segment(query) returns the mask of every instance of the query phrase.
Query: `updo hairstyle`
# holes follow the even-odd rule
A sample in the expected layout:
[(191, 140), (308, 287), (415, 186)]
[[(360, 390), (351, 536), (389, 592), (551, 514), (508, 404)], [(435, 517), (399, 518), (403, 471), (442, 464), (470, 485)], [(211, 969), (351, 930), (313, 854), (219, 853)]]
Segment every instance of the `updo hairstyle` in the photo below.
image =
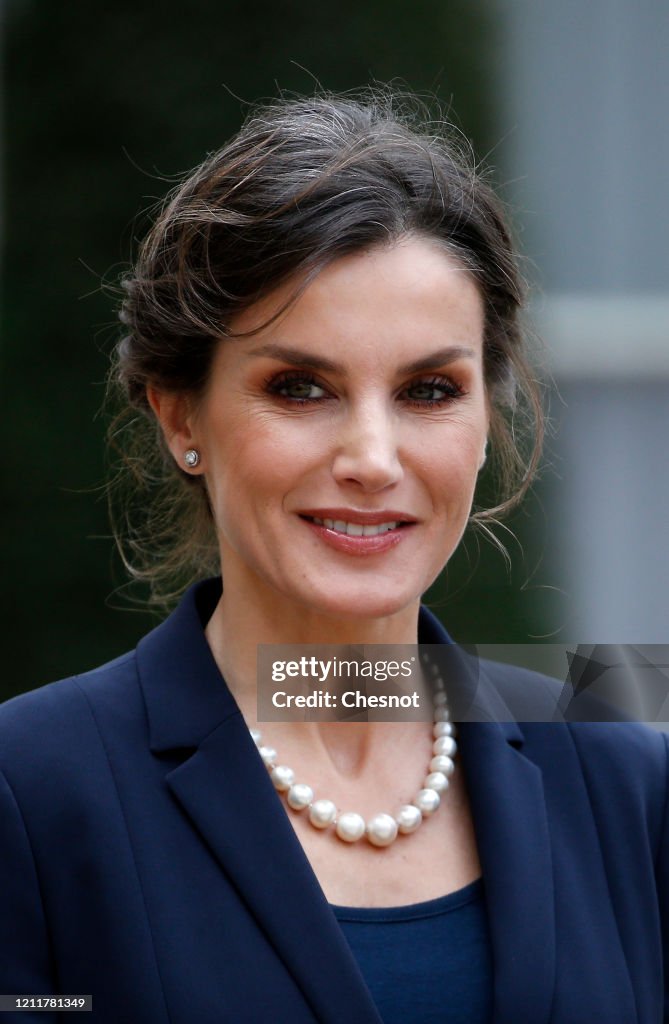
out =
[(528, 362), (518, 316), (525, 294), (501, 203), (474, 167), (468, 148), (451, 125), (430, 122), (419, 100), (384, 89), (352, 94), (280, 99), (252, 110), (237, 135), (206, 159), (168, 195), (138, 253), (136, 265), (122, 280), (123, 295), (120, 317), (126, 332), (116, 346), (111, 383), (120, 393), (123, 408), (109, 429), (112, 445), (121, 456), (111, 490), (114, 527), (124, 561), (133, 577), (150, 581), (154, 600), (173, 600), (191, 581), (219, 571), (217, 544), (204, 477), (189, 475), (175, 464), (146, 398), (146, 385), (198, 398), (205, 387), (217, 344), (235, 344), (231, 323), (238, 314), (291, 277), (297, 282), (291, 303), (322, 269), (340, 257), (375, 246), (390, 246), (408, 235), (436, 240), (476, 279), (485, 307), (484, 374), (491, 407), (490, 433), (492, 472), (498, 497), (492, 508), (474, 510), (471, 520), (485, 527), (522, 500), (539, 461), (542, 433), (541, 395)]

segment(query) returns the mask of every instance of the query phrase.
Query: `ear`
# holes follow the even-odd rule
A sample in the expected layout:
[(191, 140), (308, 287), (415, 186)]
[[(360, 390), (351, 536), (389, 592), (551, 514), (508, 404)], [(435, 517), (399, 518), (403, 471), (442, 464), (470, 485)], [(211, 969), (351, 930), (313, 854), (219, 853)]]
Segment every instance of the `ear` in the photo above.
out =
[(148, 402), (161, 428), (167, 445), (179, 468), (193, 475), (199, 475), (203, 470), (201, 458), (196, 469), (187, 466), (184, 460), (185, 453), (192, 448), (200, 452), (195, 429), (195, 417), (191, 397), (182, 393), (174, 393), (160, 390), (151, 385), (147, 385), (146, 393)]

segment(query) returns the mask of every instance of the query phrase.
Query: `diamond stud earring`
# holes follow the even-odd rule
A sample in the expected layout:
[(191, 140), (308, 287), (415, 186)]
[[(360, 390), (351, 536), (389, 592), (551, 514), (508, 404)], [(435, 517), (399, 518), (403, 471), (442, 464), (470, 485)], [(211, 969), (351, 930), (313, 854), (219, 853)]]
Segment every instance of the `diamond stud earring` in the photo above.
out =
[(185, 451), (184, 456), (183, 456), (185, 465), (190, 468), (194, 468), (199, 464), (200, 460), (200, 456), (198, 451), (192, 448)]

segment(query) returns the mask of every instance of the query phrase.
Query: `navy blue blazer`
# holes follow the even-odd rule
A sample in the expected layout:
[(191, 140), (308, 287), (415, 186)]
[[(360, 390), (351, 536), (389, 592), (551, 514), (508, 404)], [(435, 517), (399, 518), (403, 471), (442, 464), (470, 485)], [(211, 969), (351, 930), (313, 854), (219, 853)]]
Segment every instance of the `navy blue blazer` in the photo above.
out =
[[(206, 643), (202, 629), (221, 591), (216, 580), (193, 588), (173, 615), (139, 643), (137, 650), (101, 668), (14, 699), (0, 708), (0, 993), (93, 994), (93, 1021), (108, 1024), (236, 1024), (269, 1020), (282, 1024), (380, 1024), (380, 1018), (351, 953)], [(488, 665), (478, 692), (478, 716), (489, 720), (460, 726), (460, 748), (480, 853), (493, 952), (495, 1024), (655, 1024), (669, 1019), (665, 993), (669, 911), (669, 831), (667, 821), (667, 737), (636, 724), (518, 724), (503, 722), (505, 695), (522, 686), (544, 693), (543, 678), (508, 666)], [(420, 640), (427, 643), (449, 642), (437, 619), (422, 611)], [(0, 1020), (45, 1023), (70, 1017), (23, 1012), (0, 1015)]]

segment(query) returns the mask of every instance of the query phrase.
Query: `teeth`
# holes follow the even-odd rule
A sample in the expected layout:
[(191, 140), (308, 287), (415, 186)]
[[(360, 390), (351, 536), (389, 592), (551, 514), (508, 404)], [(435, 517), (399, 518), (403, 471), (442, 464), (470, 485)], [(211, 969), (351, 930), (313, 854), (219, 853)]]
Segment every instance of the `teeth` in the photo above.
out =
[(317, 517), (313, 517), (314, 522), (336, 532), (352, 536), (376, 536), (394, 529), (400, 524), (396, 521), (370, 525), (364, 525), (357, 523), (352, 523), (339, 520), (325, 519), (321, 519)]

